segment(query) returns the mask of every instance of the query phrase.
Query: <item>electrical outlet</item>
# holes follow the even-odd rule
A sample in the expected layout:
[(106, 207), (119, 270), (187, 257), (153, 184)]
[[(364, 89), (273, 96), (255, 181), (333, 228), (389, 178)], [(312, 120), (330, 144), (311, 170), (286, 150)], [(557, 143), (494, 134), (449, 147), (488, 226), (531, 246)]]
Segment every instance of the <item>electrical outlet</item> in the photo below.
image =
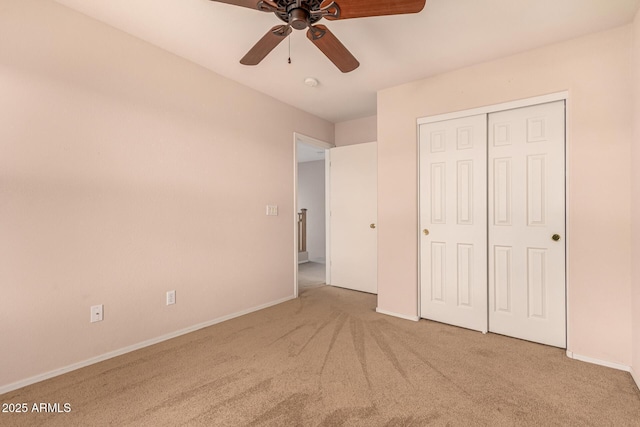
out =
[(171, 290), (166, 293), (166, 305), (172, 305), (176, 303), (176, 292), (175, 290)]
[(103, 305), (93, 305), (95, 306), (91, 306), (91, 315), (90, 319), (91, 323), (98, 322), (103, 320)]

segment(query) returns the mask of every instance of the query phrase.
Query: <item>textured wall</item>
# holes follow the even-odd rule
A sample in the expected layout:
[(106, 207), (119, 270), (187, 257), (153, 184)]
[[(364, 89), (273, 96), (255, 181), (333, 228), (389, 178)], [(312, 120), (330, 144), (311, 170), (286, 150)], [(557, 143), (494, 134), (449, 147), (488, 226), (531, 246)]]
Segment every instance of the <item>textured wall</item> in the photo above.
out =
[(631, 196), (632, 204), (632, 276), (633, 296), (632, 300), (633, 320), (633, 373), (637, 383), (640, 387), (640, 8), (636, 15), (633, 28), (634, 34), (633, 48), (634, 66), (633, 70), (634, 92), (634, 135), (632, 147), (631, 165), (632, 177), (632, 192)]
[[(32, 0), (3, 0), (0, 15), (0, 237), (0, 280), (3, 292), (0, 301), (0, 387), (206, 322), (294, 296), (293, 131), (332, 142), (334, 125), (281, 103), (52, 2)], [(89, 306), (104, 303), (105, 321), (89, 324)], [(177, 305), (165, 306), (165, 291), (177, 290)], [(266, 204), (279, 205), (280, 216), (265, 216)], [(279, 111), (267, 117), (263, 111)]]
[(341, 122), (335, 123), (335, 142), (336, 146), (352, 145), (353, 144), (373, 142), (377, 141), (377, 117), (375, 116), (368, 117)]

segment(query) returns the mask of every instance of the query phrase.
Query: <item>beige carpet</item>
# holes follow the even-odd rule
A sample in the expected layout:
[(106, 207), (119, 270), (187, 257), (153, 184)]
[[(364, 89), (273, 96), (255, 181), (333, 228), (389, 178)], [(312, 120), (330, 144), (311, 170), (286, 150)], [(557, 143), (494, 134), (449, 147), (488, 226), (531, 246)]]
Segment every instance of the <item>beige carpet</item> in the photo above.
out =
[(326, 266), (324, 263), (320, 263), (311, 261), (304, 263), (298, 265), (298, 284), (300, 288), (318, 285), (325, 284), (326, 280)]
[(0, 402), (50, 402), (71, 403), (70, 414), (0, 414), (0, 426), (72, 426), (119, 425), (144, 426), (206, 425), (247, 426), (372, 426), (477, 425), (640, 426), (640, 394), (628, 373), (567, 359), (563, 350), (491, 334), (486, 335), (428, 321), (412, 322), (378, 314), (374, 311), (376, 296), (325, 286), (303, 289), (298, 299), (226, 322), (1, 396)]

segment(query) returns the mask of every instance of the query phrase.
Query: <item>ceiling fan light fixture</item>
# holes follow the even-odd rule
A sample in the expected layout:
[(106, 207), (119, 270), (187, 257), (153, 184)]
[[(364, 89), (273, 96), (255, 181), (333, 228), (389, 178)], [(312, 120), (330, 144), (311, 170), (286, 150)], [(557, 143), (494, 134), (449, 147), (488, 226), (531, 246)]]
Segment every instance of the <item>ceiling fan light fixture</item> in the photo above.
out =
[(319, 83), (317, 79), (313, 77), (306, 77), (304, 81), (305, 84), (310, 87), (316, 87)]

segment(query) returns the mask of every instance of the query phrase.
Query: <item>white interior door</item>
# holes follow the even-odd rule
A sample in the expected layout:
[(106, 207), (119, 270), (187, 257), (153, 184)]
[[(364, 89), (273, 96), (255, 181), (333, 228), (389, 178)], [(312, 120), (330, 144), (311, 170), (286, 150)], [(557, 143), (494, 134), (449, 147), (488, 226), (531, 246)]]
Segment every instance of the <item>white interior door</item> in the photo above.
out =
[(560, 347), (566, 347), (565, 244), (565, 141), (564, 100), (546, 104), (489, 114), (489, 186), (489, 227), (489, 329), (493, 332)]
[(377, 214), (377, 151), (376, 142), (332, 148), (330, 152), (330, 264), (330, 285), (377, 294), (377, 234), (376, 230)]
[(420, 301), (421, 317), (480, 331), (487, 332), (487, 249), (486, 208), (487, 199), (486, 180), (486, 114), (420, 125), (420, 176), (421, 286)]

